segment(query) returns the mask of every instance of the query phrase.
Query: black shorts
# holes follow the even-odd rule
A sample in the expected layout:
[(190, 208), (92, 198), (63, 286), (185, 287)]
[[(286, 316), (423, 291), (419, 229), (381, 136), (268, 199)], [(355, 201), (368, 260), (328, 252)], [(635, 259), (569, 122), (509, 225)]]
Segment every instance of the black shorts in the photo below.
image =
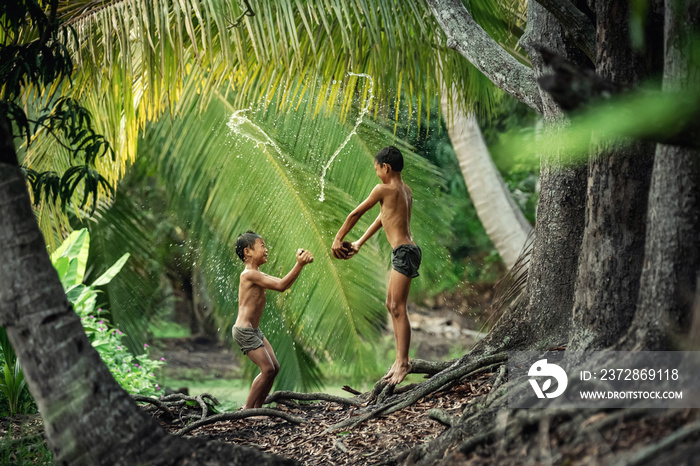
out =
[(233, 338), (239, 346), (245, 356), (248, 352), (264, 346), (264, 336), (262, 332), (259, 328), (245, 327), (238, 327), (234, 326), (232, 329), (232, 334)]
[(422, 255), (422, 251), (417, 245), (407, 244), (402, 244), (392, 251), (392, 259), (391, 257), (392, 268), (398, 272), (411, 278), (415, 278), (419, 276), (418, 270), (421, 263)]

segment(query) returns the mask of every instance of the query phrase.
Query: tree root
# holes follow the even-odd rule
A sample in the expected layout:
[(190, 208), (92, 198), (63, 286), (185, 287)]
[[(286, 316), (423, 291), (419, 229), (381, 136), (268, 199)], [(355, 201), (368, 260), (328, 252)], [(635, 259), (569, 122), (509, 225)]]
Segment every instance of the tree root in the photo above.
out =
[(458, 418), (451, 415), (440, 409), (432, 409), (428, 411), (428, 417), (448, 427), (452, 427), (458, 422)]
[(132, 394), (131, 397), (137, 402), (141, 402), (148, 403), (152, 405), (156, 406), (156, 412), (159, 410), (163, 412), (167, 419), (169, 421), (173, 419), (173, 416), (168, 406), (164, 403), (157, 399), (145, 396)]
[[(496, 383), (493, 390), (485, 397), (495, 396), (492, 408), (486, 402), (480, 403), (484, 408), (469, 416), (464, 415), (454, 423), (454, 419), (447, 419), (443, 424), (453, 423), (441, 436), (417, 447), (403, 452), (391, 460), (395, 463), (420, 464), (432, 464), (444, 458), (447, 451), (454, 449), (465, 455), (473, 452), (481, 445), (491, 445), (497, 451), (490, 453), (496, 460), (505, 453), (505, 446), (512, 445), (523, 437), (523, 432), (534, 432), (527, 426), (538, 426), (537, 431), (528, 443), (543, 464), (556, 464), (562, 461), (562, 453), (551, 445), (550, 434), (556, 430), (558, 437), (575, 435), (573, 445), (588, 441), (593, 443), (604, 449), (606, 455), (612, 454), (612, 449), (608, 448), (601, 431), (619, 422), (632, 420), (657, 411), (651, 409), (633, 408), (610, 412), (591, 413), (584, 417), (578, 409), (561, 409), (554, 413), (537, 410), (512, 410), (505, 408), (505, 398), (494, 395)], [(636, 466), (642, 464), (647, 464), (657, 456), (679, 444), (694, 437), (700, 437), (700, 421), (696, 421), (675, 431), (657, 443), (643, 448), (632, 454), (626, 452), (620, 456), (616, 466)], [(658, 416), (660, 418), (673, 418), (680, 410), (670, 410)], [(495, 422), (493, 416), (497, 412)]]
[(306, 421), (284, 412), (269, 408), (255, 408), (253, 409), (248, 409), (214, 415), (189, 424), (176, 433), (175, 435), (181, 436), (188, 432), (203, 426), (221, 421), (242, 419), (255, 416), (261, 416), (278, 417), (295, 424), (301, 424)]
[(470, 363), (458, 365), (443, 371), (417, 386), (412, 390), (404, 394), (391, 396), (384, 402), (377, 405), (371, 410), (357, 416), (349, 418), (326, 429), (324, 433), (332, 432), (354, 426), (358, 424), (381, 414), (390, 414), (409, 406), (429, 394), (440, 390), (464, 377), (480, 372), (495, 364), (500, 364), (507, 359), (507, 353), (504, 352), (484, 357)]
[(276, 391), (267, 397), (264, 403), (265, 404), (287, 400), (316, 401), (320, 400), (332, 402), (349, 406), (361, 406), (361, 402), (351, 398), (346, 398), (323, 393), (301, 393), (289, 391)]
[[(386, 380), (380, 379), (376, 383), (371, 392), (363, 397), (366, 404), (381, 404), (393, 394), (400, 394), (415, 388), (417, 384), (411, 384), (404, 386), (398, 387), (390, 385)], [(452, 366), (458, 360), (453, 360), (442, 362), (429, 361), (420, 359), (411, 359), (412, 366), (408, 374), (425, 374), (428, 378)]]
[(169, 408), (180, 408), (178, 415), (181, 421), (186, 417), (187, 401), (196, 402), (201, 410), (200, 420), (207, 417), (209, 408), (205, 399), (209, 400), (215, 405), (221, 404), (212, 395), (205, 393), (193, 397), (179, 393), (168, 395), (159, 399), (140, 395), (131, 395), (134, 400), (138, 402), (148, 403), (157, 407), (157, 410), (162, 410), (168, 420), (172, 420), (173, 414)]

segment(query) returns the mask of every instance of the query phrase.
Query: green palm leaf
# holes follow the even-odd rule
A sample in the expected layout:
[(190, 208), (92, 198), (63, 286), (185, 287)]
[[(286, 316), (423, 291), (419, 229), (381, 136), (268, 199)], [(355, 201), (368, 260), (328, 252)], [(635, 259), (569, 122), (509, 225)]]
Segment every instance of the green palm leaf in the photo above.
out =
[[(489, 108), (495, 97), (493, 85), (455, 52), (444, 46), (444, 37), (423, 0), (297, 0), (293, 1), (261, 0), (252, 3), (256, 16), (242, 16), (244, 5), (233, 0), (126, 0), (109, 2), (78, 0), (61, 4), (59, 16), (76, 31), (77, 40), (68, 33), (65, 38), (75, 52), (77, 68), (72, 83), (63, 83), (55, 90), (57, 94), (79, 97), (98, 119), (96, 130), (107, 137), (116, 151), (117, 161), (102, 161), (98, 169), (114, 188), (135, 158), (137, 136), (147, 123), (166, 113), (179, 113), (187, 74), (195, 69), (207, 73), (198, 87), (201, 111), (225, 80), (230, 85), (233, 104), (237, 109), (276, 99), (279, 113), (297, 106), (309, 92), (318, 103), (325, 95), (334, 100), (349, 72), (371, 74), (375, 81), (372, 115), (397, 119), (405, 107), (419, 126), (423, 114), (429, 119), (431, 105), (444, 89), (457, 93), (468, 108), (480, 101), (480, 108)], [(487, 0), (466, 4), (488, 32), (506, 48), (518, 56), (517, 33), (524, 25), (521, 17), (523, 2), (499, 2)], [(38, 165), (63, 173), (68, 159), (58, 151), (45, 150), (36, 142), (24, 159), (28, 168)], [(341, 118), (347, 117), (355, 90), (354, 86), (342, 86)], [(56, 216), (63, 232), (67, 223), (53, 207), (42, 205), (45, 229), (50, 215)], [(27, 100), (44, 95), (43, 90), (28, 89)], [(99, 197), (109, 199), (108, 192), (102, 189)], [(232, 26), (236, 18), (242, 18), (237, 27)]]
[[(73, 87), (65, 83), (58, 93), (77, 95), (99, 120), (95, 128), (111, 141), (118, 158), (97, 168), (115, 185), (136, 155), (137, 134), (166, 112), (172, 117), (157, 124), (147, 138), (141, 155), (157, 157), (158, 174), (173, 199), (169, 209), (185, 208), (197, 242), (208, 241), (194, 256), (211, 284), (223, 275), (231, 277), (222, 289), (235, 290), (237, 272), (231, 251), (237, 234), (249, 228), (258, 229), (274, 248), (268, 272), (280, 275), (292, 266), (295, 248), (304, 245), (318, 257), (293, 290), (271, 300), (265, 325), (271, 329), (277, 346), (296, 349), (296, 364), (286, 364), (298, 376), (310, 360), (322, 360), (327, 354), (337, 360), (353, 361), (357, 374), (367, 373), (374, 359), (370, 346), (385, 318), (383, 299), (388, 257), (386, 241), (371, 241), (360, 256), (348, 262), (333, 261), (328, 254), (331, 238), (348, 212), (364, 197), (375, 180), (370, 163), (377, 149), (394, 138), (376, 123), (365, 123), (326, 173), (326, 201), (318, 201), (320, 172), (333, 148), (352, 128), (351, 122), (372, 95), (371, 116), (393, 118), (407, 110), (419, 125), (446, 83), (448, 92), (458, 92), (466, 104), (493, 100), (493, 86), (452, 50), (444, 48), (444, 37), (421, 0), (294, 1), (255, 1), (255, 17), (244, 16), (240, 27), (228, 27), (243, 12), (237, 2), (206, 0), (126, 0), (112, 3), (72, 2), (61, 12), (76, 31), (79, 42), (70, 42), (78, 57)], [(439, 180), (433, 170), (397, 141), (409, 158), (406, 180), (413, 185), (416, 202), (414, 233), (427, 255), (423, 275), (439, 283), (441, 246), (433, 231), (447, 230), (450, 214), (440, 202)], [(240, 137), (230, 138), (226, 122), (235, 109), (253, 108), (248, 116), (271, 134), (281, 150)], [(56, 170), (67, 163), (58, 152), (43, 149), (37, 140), (27, 151), (24, 164), (41, 163)], [(300, 130), (315, 126), (320, 132), (312, 151), (287, 131), (273, 131), (279, 123)], [(493, 2), (481, 9), (484, 18), (497, 17), (489, 26), (492, 35), (508, 25), (507, 15)], [(219, 313), (233, 319), (229, 292), (211, 293)], [(350, 72), (371, 74), (375, 84), (370, 88), (357, 78), (347, 78)], [(515, 51), (514, 36), (504, 33), (497, 39)], [(137, 298), (125, 299), (132, 289), (124, 287), (119, 296), (138, 307)], [(254, 128), (248, 124), (240, 133), (255, 136)], [(358, 229), (365, 228), (373, 218), (371, 212)], [(111, 263), (127, 251), (118, 251)]]
[[(266, 267), (268, 274), (283, 275), (293, 265), (296, 248), (303, 247), (314, 252), (316, 259), (289, 292), (270, 297), (263, 324), (274, 347), (287, 349), (280, 356), (283, 368), (279, 384), (289, 386), (304, 382), (309, 387), (319, 382), (318, 369), (311, 362), (332, 358), (350, 365), (358, 378), (376, 370), (372, 348), (386, 319), (386, 312), (383, 305), (388, 267), (388, 246), (385, 240), (370, 242), (361, 255), (348, 262), (333, 259), (329, 253), (332, 238), (345, 217), (378, 181), (371, 167), (375, 151), (392, 141), (392, 134), (374, 124), (365, 130), (363, 124), (328, 172), (327, 198), (323, 203), (318, 200), (320, 191), (319, 174), (334, 145), (344, 139), (354, 126), (331, 118), (313, 118), (313, 102), (308, 102), (296, 112), (276, 115), (272, 104), (258, 112), (248, 111), (251, 121), (243, 121), (237, 132), (232, 132), (227, 125), (235, 108), (222, 96), (212, 102), (202, 116), (184, 110), (185, 118), (160, 123), (150, 131), (140, 150), (141, 157), (156, 157), (158, 175), (172, 199), (170, 209), (179, 213), (197, 242), (196, 258), (207, 283), (207, 289), (217, 311), (221, 332), (227, 334), (235, 316), (237, 281), (242, 265), (234, 255), (233, 248), (238, 234), (250, 228), (262, 234), (271, 247), (270, 262)], [(415, 232), (435, 229), (435, 213), (447, 226), (451, 217), (439, 200), (439, 173), (417, 156), (407, 151), (408, 181), (414, 181), (416, 202)], [(366, 228), (373, 219), (368, 216), (358, 228)], [(263, 130), (272, 138), (261, 145)], [(199, 99), (191, 98), (189, 104), (196, 108)], [(424, 248), (439, 253), (440, 245)], [(432, 235), (425, 234), (425, 243), (430, 245)]]

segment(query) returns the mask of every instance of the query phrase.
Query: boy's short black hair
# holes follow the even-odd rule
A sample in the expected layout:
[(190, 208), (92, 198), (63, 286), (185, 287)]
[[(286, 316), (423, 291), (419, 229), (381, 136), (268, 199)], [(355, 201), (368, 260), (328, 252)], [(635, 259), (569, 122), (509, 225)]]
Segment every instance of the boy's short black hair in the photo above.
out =
[(387, 163), (391, 167), (393, 171), (397, 172), (401, 172), (403, 168), (404, 164), (403, 157), (399, 149), (393, 146), (387, 146), (378, 152), (375, 157), (375, 161), (380, 165)]
[(261, 236), (254, 232), (250, 230), (245, 233), (241, 234), (237, 239), (236, 244), (236, 253), (241, 260), (245, 261), (244, 251), (246, 247), (253, 248), (255, 244), (256, 239), (261, 238)]

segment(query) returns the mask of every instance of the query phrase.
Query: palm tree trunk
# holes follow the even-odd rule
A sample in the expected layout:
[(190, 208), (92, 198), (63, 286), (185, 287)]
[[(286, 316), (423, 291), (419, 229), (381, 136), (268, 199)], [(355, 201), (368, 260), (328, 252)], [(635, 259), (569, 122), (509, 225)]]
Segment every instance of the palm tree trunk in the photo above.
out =
[(441, 107), (446, 121), (448, 132), (468, 190), (482, 224), (505, 264), (509, 269), (514, 265), (532, 228), (513, 199), (490, 155), (475, 117), (473, 113), (465, 114), (457, 103), (453, 101), (450, 110), (447, 99), (447, 93), (443, 92)]
[(43, 419), (45, 430), (57, 464), (172, 464), (187, 455), (195, 465), (204, 461), (203, 455), (216, 460), (211, 451), (215, 450), (232, 462), (247, 462), (283, 461), (251, 449), (224, 445), (211, 449), (200, 440), (194, 441), (169, 435), (152, 417), (144, 413), (118, 384), (91, 345), (77, 316), (67, 300), (58, 276), (51, 263), (43, 237), (33, 214), (24, 177), (18, 165), (8, 120), (0, 113), (0, 145), (5, 151), (0, 161), (0, 285), (0, 326), (4, 326), (21, 364), (30, 390), (36, 401)]

